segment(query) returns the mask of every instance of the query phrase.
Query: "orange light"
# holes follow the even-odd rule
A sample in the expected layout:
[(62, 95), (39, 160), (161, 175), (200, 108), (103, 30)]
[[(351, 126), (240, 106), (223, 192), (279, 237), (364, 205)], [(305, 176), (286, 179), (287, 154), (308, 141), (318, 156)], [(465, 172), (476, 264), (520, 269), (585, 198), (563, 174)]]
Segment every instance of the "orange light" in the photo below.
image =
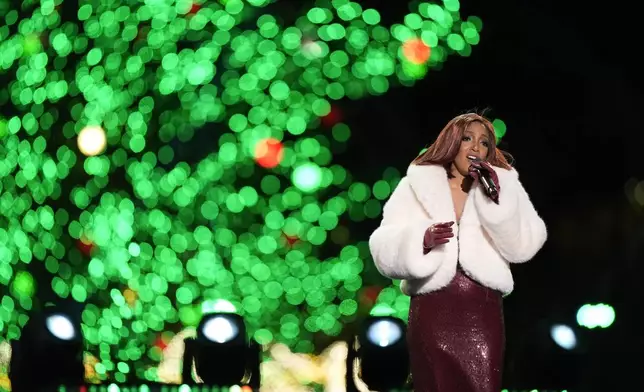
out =
[(123, 295), (126, 301), (126, 302), (129, 306), (133, 306), (135, 303), (138, 297), (137, 293), (132, 290), (128, 288), (124, 290)]
[(265, 168), (274, 168), (282, 161), (284, 153), (283, 147), (280, 141), (274, 138), (268, 138), (260, 141), (255, 148), (255, 159), (257, 164)]
[(431, 54), (431, 50), (429, 46), (425, 44), (423, 40), (418, 38), (413, 38), (407, 40), (403, 45), (403, 54), (406, 59), (410, 62), (417, 65), (427, 62)]

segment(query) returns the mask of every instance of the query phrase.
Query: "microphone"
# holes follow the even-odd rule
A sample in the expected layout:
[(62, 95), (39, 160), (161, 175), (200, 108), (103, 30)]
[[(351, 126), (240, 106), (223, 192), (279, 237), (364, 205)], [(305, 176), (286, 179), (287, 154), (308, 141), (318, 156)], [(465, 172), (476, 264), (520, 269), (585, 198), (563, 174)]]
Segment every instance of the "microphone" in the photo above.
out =
[[(494, 199), (498, 199), (498, 190), (495, 184), (490, 177), (490, 173), (486, 170), (481, 170), (477, 167), (473, 167), (473, 170), (477, 172), (481, 183), (483, 186), (485, 191), (490, 198)], [(468, 157), (471, 161), (476, 162), (482, 162), (478, 157)]]

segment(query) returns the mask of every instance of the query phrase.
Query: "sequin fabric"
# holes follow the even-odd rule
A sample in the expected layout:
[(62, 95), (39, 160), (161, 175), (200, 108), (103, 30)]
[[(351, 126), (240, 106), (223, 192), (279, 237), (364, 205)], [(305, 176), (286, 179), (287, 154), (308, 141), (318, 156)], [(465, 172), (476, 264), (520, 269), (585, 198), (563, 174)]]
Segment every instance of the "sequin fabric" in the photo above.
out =
[(499, 392), (501, 388), (505, 336), (501, 293), (485, 287), (471, 279), (459, 268), (454, 278), (446, 288), (430, 293), (412, 297), (410, 308), (407, 336), (410, 355), (414, 392)]

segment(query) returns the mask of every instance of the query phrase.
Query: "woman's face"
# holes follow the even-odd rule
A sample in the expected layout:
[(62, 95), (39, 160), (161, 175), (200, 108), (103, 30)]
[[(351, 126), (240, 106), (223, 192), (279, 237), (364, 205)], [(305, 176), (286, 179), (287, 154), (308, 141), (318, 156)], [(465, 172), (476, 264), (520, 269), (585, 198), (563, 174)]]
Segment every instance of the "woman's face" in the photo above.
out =
[(470, 164), (470, 157), (482, 160), (486, 160), (488, 156), (488, 152), (491, 147), (491, 143), (487, 129), (479, 122), (472, 122), (465, 130), (462, 136), (459, 151), (453, 162), (453, 167), (463, 176), (467, 176)]

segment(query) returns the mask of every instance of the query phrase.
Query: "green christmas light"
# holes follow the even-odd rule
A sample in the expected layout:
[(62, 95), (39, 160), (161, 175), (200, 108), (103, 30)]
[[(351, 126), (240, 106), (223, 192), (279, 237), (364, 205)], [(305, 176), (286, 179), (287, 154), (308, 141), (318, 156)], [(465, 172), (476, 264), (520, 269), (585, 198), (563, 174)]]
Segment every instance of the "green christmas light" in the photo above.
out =
[(613, 307), (609, 305), (599, 303), (601, 304), (586, 304), (580, 307), (576, 315), (577, 323), (581, 326), (591, 329), (599, 327), (602, 328), (607, 328), (611, 326), (615, 320), (615, 311)]
[[(339, 335), (343, 323), (356, 320), (364, 263), (371, 263), (366, 238), (352, 238), (341, 217), (357, 221), (375, 218), (402, 175), (388, 168), (374, 185), (362, 183), (333, 161), (333, 154), (344, 151), (352, 130), (342, 121), (322, 130), (320, 118), (330, 114), (335, 100), (385, 94), (393, 86), (410, 86), (446, 61), (449, 55), (467, 56), (479, 41), (480, 18), (460, 18), (458, 0), (418, 4), (398, 25), (380, 26), (380, 13), (359, 2), (344, 0), (315, 0), (290, 27), (280, 24), (278, 16), (266, 13), (267, 0), (186, 1), (80, 0), (71, 13), (62, 0), (24, 1), (22, 5), (0, 0), (0, 108), (0, 205), (4, 215), (0, 231), (0, 283), (12, 289), (1, 299), (0, 324), (5, 337), (16, 338), (38, 294), (47, 284), (58, 296), (88, 303), (83, 314), (83, 327), (89, 348), (99, 360), (95, 368), (99, 378), (124, 382), (131, 374), (154, 380), (161, 350), (153, 344), (157, 336), (197, 324), (202, 314), (227, 304), (245, 317), (250, 333), (264, 344), (279, 341), (305, 352), (313, 350), (313, 334)], [(254, 162), (257, 144), (270, 138), (281, 143), (280, 158), (270, 170)], [(405, 318), (409, 300), (394, 286), (384, 289), (377, 300)], [(401, 48), (405, 42), (420, 38), (432, 51), (425, 63), (411, 65)], [(181, 150), (208, 139), (217, 147), (205, 157), (180, 163)], [(28, 265), (41, 263), (49, 275), (48, 281), (35, 281)], [(337, 249), (332, 257), (321, 249)]]

